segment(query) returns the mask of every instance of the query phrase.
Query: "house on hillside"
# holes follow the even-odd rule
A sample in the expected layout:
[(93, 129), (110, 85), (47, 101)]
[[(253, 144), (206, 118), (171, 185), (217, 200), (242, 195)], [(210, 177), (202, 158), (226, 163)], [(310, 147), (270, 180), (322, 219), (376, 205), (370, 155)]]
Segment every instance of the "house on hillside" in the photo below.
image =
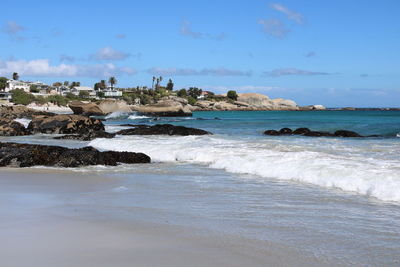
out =
[(111, 86), (106, 89), (102, 91), (104, 93), (104, 97), (112, 97), (110, 98), (117, 97), (122, 97), (122, 91), (118, 90), (113, 87), (112, 88)]
[(16, 80), (8, 80), (7, 83), (5, 90), (5, 92), (9, 92), (9, 91), (17, 89), (21, 89), (25, 91), (26, 92), (30, 92), (30, 84), (29, 82), (25, 82)]
[(87, 92), (89, 98), (96, 98), (96, 93), (94, 89), (90, 87), (84, 86), (78, 86), (74, 87), (69, 91), (73, 94), (77, 96), (81, 96), (87, 93), (84, 92)]

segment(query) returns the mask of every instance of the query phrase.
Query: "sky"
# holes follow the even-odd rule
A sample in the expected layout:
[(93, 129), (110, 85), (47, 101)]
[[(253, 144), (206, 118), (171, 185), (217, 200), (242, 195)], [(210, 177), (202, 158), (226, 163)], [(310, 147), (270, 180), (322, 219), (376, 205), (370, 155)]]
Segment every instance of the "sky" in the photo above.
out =
[(2, 0), (2, 15), (0, 19), (0, 75), (10, 78), (13, 72), (18, 72), (22, 80), (38, 80), (48, 83), (59, 81), (81, 81), (82, 85), (91, 86), (100, 80), (115, 76), (119, 87), (151, 86), (153, 76), (163, 76), (165, 84), (171, 77), (177, 89), (195, 86), (218, 93), (224, 93), (228, 90), (263, 93), (272, 98), (285, 98), (295, 100), (299, 105), (320, 104), (330, 107), (354, 106), (361, 107), (400, 107), (400, 0), (339, 0), (335, 1), (303, 0), (266, 1), (262, 0), (213, 0), (125, 1), (121, 0), (107, 1), (76, 0), (64, 1), (18, 1)]

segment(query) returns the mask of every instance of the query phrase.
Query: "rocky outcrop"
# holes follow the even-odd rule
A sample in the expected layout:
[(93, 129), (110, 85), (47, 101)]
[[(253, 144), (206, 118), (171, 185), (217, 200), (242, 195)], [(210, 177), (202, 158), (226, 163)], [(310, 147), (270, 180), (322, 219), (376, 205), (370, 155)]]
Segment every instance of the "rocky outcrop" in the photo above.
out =
[(120, 152), (115, 152), (111, 151), (105, 152), (101, 152), (91, 147), (87, 147), (79, 149), (71, 149), (63, 147), (55, 146), (36, 145), (28, 144), (4, 143), (0, 143), (0, 167), (10, 166), (11, 167), (53, 166), (60, 167), (76, 167), (94, 165), (106, 165), (115, 166), (119, 163), (125, 163), (129, 164), (140, 163), (150, 163), (151, 161), (150, 157), (142, 153)]
[(307, 106), (304, 106), (300, 107), (300, 110), (305, 111), (313, 111), (318, 110), (323, 111), (321, 110), (326, 110), (326, 107), (322, 105), (311, 105)]
[(61, 140), (73, 140), (90, 141), (97, 138), (111, 138), (115, 137), (116, 134), (114, 133), (110, 133), (103, 131), (91, 131), (81, 134), (72, 134), (68, 135), (60, 136), (55, 137), (54, 139)]
[(275, 130), (268, 130), (263, 133), (266, 135), (274, 136), (291, 135), (300, 135), (304, 136), (321, 137), (358, 137), (356, 138), (363, 137), (380, 137), (376, 135), (367, 136), (363, 136), (355, 132), (346, 130), (340, 130), (336, 131), (333, 133), (321, 131), (311, 131), (310, 129), (306, 128), (300, 128), (293, 130), (292, 130), (288, 128), (283, 128), (279, 131)]
[(293, 101), (279, 98), (271, 100), (268, 96), (256, 93), (244, 93), (238, 95), (237, 101), (225, 100), (220, 99), (213, 101), (205, 100), (201, 100), (197, 101), (195, 105), (201, 109), (199, 110), (207, 111), (230, 110), (237, 111), (269, 110), (299, 110), (298, 105)]
[(5, 118), (0, 118), (0, 136), (22, 136), (30, 134), (30, 133), (25, 127), (25, 126), (18, 122)]
[(42, 115), (50, 116), (56, 114), (52, 113), (34, 110), (22, 105), (13, 105), (11, 106), (0, 106), (0, 118), (5, 118), (13, 120), (19, 118), (26, 118), (30, 119), (35, 116)]
[(98, 119), (96, 119), (79, 115), (56, 115), (51, 117), (47, 116), (38, 116), (32, 119), (27, 129), (33, 133), (59, 134), (85, 134), (93, 132), (104, 132), (105, 129), (103, 123)]
[(119, 100), (115, 100), (111, 99), (109, 100), (103, 100), (98, 103), (88, 102), (77, 101), (73, 101), (68, 104), (74, 113), (75, 114), (89, 116), (104, 116), (114, 112), (130, 112), (132, 111), (125, 101)]
[(187, 104), (187, 100), (177, 97), (169, 97), (161, 100), (157, 103), (143, 106), (133, 106), (132, 109), (137, 112), (144, 115), (148, 116), (165, 117), (175, 117), (188, 116), (192, 116), (192, 112), (190, 108), (189, 108)]
[(194, 128), (190, 128), (182, 126), (176, 126), (169, 124), (158, 124), (153, 126), (145, 125), (135, 125), (134, 128), (122, 130), (116, 133), (118, 135), (178, 135), (182, 136), (195, 135), (206, 135), (211, 133), (204, 130)]

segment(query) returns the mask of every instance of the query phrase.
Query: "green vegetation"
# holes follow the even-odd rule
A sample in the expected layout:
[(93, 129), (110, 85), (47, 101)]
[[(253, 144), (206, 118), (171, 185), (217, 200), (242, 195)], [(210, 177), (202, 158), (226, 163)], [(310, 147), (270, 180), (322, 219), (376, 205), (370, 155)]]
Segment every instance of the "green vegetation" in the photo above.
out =
[(114, 85), (117, 84), (117, 81), (115, 77), (110, 77), (109, 80), (109, 84), (110, 84), (113, 89), (114, 87)]
[(16, 89), (9, 92), (12, 94), (12, 98), (11, 101), (16, 104), (28, 105), (34, 101), (35, 100), (35, 96), (29, 93), (26, 93), (24, 90), (20, 89)]
[(166, 89), (166, 90), (171, 91), (173, 91), (174, 84), (170, 78), (167, 84)]
[(201, 95), (202, 91), (203, 90), (196, 87), (190, 87), (188, 91), (187, 92), (189, 96), (197, 100), (197, 98)]
[(19, 74), (16, 72), (14, 72), (12, 76), (12, 79), (15, 80), (19, 80)]
[(79, 97), (82, 98), (89, 98), (90, 95), (88, 91), (80, 91), (79, 93)]
[(30, 85), (30, 92), (33, 93), (39, 93), (40, 90), (38, 89), (37, 85)]
[(4, 90), (6, 88), (8, 79), (5, 77), (0, 77), (0, 90)]
[(183, 97), (183, 98), (187, 97), (187, 93), (186, 89), (179, 89), (181, 90), (177, 91), (177, 96), (179, 97)]
[(227, 92), (227, 97), (232, 100), (236, 101), (238, 97), (237, 93), (236, 92), (236, 91), (231, 90)]

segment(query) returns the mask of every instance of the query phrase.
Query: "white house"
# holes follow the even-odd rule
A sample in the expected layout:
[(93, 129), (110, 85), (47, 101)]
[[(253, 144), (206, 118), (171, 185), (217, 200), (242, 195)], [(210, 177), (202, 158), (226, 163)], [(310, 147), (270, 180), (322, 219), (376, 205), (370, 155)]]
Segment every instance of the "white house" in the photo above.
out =
[(96, 97), (96, 93), (94, 89), (90, 87), (84, 86), (75, 86), (77, 87), (73, 87), (70, 92), (75, 95), (78, 96), (79, 96), (80, 92), (81, 92), (85, 91), (89, 93), (89, 97), (91, 98), (95, 98)]
[(29, 92), (30, 90), (30, 83), (25, 82), (21, 81), (13, 80), (8, 80), (7, 83), (5, 90), (5, 92), (9, 92), (9, 91), (17, 89), (21, 89), (25, 91), (25, 92)]
[(114, 90), (113, 90), (108, 89), (103, 91), (104, 93), (104, 97), (122, 97), (122, 91)]

